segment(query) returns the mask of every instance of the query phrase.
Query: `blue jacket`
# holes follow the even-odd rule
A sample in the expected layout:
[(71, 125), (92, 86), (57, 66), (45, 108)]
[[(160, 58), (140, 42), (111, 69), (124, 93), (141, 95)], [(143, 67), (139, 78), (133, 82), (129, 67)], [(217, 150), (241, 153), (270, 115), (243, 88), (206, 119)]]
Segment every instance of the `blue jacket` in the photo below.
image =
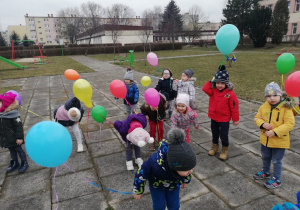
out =
[[(139, 91), (137, 85), (133, 82), (132, 82), (128, 84), (125, 84), (127, 89), (126, 100), (131, 104), (136, 104), (138, 102), (139, 98)], [(124, 99), (124, 104), (128, 105), (127, 104), (127, 103)]]
[(160, 147), (158, 149), (157, 153), (152, 154), (152, 156), (146, 161), (143, 164), (136, 173), (134, 181), (134, 187), (133, 191), (137, 194), (141, 194), (144, 192), (144, 188), (147, 178), (151, 185), (155, 188), (163, 190), (172, 190), (179, 187), (182, 183), (189, 183), (191, 180), (191, 175), (184, 177), (178, 175), (176, 179), (172, 173), (176, 173), (178, 172), (173, 172), (169, 169), (167, 159), (168, 145), (167, 140), (163, 139), (160, 143)]

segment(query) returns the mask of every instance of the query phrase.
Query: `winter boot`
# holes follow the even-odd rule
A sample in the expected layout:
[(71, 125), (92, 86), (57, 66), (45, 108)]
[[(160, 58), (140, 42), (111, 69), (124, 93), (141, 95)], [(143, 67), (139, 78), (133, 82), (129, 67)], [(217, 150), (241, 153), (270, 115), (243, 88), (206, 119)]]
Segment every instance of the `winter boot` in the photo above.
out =
[(218, 144), (214, 144), (213, 143), (212, 148), (208, 153), (208, 155), (213, 156), (218, 152), (218, 148), (219, 148)]
[(79, 144), (78, 145), (77, 152), (80, 153), (78, 152), (83, 152), (83, 144), (81, 143)]
[(223, 146), (222, 149), (222, 150), (220, 154), (219, 159), (224, 160), (228, 159), (227, 158), (228, 152), (228, 147)]
[(127, 170), (130, 171), (134, 170), (133, 163), (132, 159), (131, 161), (126, 161)]
[(19, 168), (19, 163), (17, 159), (17, 161), (13, 160), (11, 160), (10, 165), (7, 169), (6, 172), (9, 173), (10, 173), (16, 169), (17, 169), (18, 166)]
[(19, 169), (18, 168), (18, 172), (23, 173), (21, 172), (25, 172), (28, 168), (29, 166), (27, 160), (25, 160), (21, 162), (21, 165)]

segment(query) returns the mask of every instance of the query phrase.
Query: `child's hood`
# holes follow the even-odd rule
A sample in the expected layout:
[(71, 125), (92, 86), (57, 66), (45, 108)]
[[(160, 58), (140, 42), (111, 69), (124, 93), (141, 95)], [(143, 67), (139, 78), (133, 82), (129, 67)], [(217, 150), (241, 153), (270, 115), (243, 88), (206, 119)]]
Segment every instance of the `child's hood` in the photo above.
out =
[(288, 96), (286, 92), (284, 91), (283, 90), (281, 98), (283, 102), (284, 101), (283, 107), (290, 109), (291, 109), (295, 106), (299, 106), (299, 98), (297, 97), (293, 98)]

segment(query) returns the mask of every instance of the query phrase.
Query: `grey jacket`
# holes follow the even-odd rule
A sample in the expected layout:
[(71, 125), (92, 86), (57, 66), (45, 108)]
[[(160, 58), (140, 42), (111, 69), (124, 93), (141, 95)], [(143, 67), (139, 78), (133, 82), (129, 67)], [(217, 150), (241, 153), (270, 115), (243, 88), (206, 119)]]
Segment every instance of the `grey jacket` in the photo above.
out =
[(194, 85), (194, 82), (189, 80), (184, 82), (185, 81), (179, 80), (177, 83), (173, 82), (173, 90), (177, 91), (178, 94), (180, 94), (184, 93), (189, 95), (189, 100), (191, 101), (195, 101), (195, 89), (193, 83)]

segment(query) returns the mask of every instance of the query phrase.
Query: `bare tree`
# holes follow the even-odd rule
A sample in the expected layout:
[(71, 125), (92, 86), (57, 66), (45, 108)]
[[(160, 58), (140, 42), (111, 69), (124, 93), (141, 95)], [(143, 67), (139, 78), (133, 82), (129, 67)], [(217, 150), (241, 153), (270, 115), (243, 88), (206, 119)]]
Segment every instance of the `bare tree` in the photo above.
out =
[(101, 18), (104, 13), (104, 11), (101, 5), (93, 2), (89, 2), (81, 4), (82, 19), (81, 24), (83, 31), (87, 33), (89, 37), (89, 44), (91, 43), (91, 39), (94, 34), (95, 34), (97, 30), (100, 31), (102, 22)]
[(111, 37), (113, 42), (114, 50), (114, 56), (116, 50), (115, 48), (118, 41), (118, 39), (122, 32), (120, 29), (120, 25), (129, 25), (130, 23), (130, 17), (131, 19), (133, 15), (134, 17), (134, 12), (132, 9), (125, 5), (121, 4), (113, 4), (110, 9), (109, 7), (107, 10), (107, 15), (109, 19), (109, 27), (107, 27), (108, 33)]
[(58, 24), (61, 36), (66, 39), (72, 44), (76, 43), (76, 37), (80, 32), (80, 25), (81, 17), (78, 16), (80, 16), (79, 9), (77, 8), (69, 8), (65, 9), (59, 10), (58, 17), (60, 17)]
[(125, 5), (121, 4), (114, 4), (111, 6), (112, 7), (107, 9), (108, 17), (112, 23), (112, 24), (125, 25), (130, 25), (131, 21), (130, 18), (134, 17), (135, 14), (133, 10), (129, 7)]
[(152, 11), (152, 22), (153, 30), (156, 30), (154, 31), (160, 30), (160, 26), (163, 19), (163, 10), (161, 6), (154, 6), (153, 10)]
[(151, 52), (151, 46), (149, 42), (152, 34), (153, 36), (153, 14), (151, 10), (148, 9), (143, 12), (142, 27), (143, 27), (141, 31), (140, 32), (140, 37), (142, 42), (143, 42), (144, 48), (144, 52), (145, 54), (146, 50), (148, 43), (149, 43), (149, 49)]

